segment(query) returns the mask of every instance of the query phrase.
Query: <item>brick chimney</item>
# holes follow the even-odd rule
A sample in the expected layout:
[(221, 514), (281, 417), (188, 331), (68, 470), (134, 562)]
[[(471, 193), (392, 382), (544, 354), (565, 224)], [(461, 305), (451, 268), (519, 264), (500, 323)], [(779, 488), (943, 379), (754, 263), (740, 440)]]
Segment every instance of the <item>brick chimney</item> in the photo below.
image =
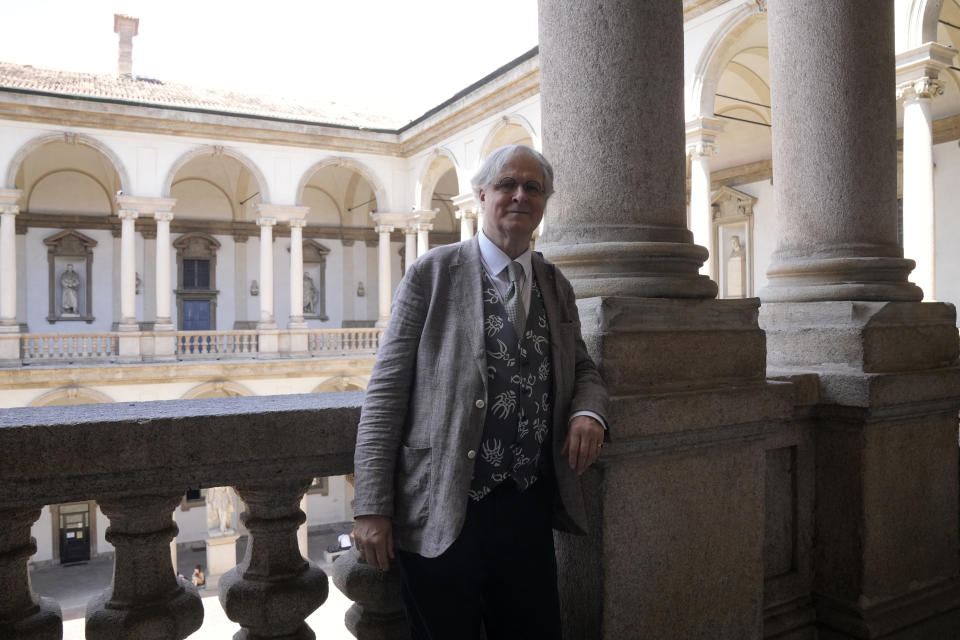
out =
[(114, 30), (119, 36), (118, 75), (129, 78), (132, 77), (132, 59), (133, 37), (138, 34), (138, 29), (139, 19), (137, 18), (120, 14), (114, 14)]

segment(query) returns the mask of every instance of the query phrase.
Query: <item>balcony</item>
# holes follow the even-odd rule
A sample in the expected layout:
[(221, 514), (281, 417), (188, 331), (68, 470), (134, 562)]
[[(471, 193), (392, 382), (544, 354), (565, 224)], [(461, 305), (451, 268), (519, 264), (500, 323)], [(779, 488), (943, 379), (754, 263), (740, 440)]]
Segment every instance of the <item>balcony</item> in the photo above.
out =
[[(74, 333), (19, 333), (19, 362), (15, 359), (5, 362), (7, 366), (72, 363), (80, 365), (90, 363), (214, 360), (237, 358), (322, 357), (353, 355), (372, 355), (376, 353), (382, 330), (374, 328), (347, 328), (341, 329), (287, 330), (256, 330)], [(133, 348), (125, 347), (128, 342), (133, 343)]]

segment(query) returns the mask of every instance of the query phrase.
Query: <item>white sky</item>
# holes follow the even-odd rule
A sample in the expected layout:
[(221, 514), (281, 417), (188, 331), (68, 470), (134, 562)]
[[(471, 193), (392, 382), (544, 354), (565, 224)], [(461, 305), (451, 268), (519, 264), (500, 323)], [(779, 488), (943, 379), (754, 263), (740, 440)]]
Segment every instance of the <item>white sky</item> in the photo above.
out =
[(117, 70), (118, 37), (113, 31), (113, 13), (123, 13), (140, 18), (139, 33), (133, 40), (133, 74), (194, 85), (279, 94), (289, 97), (309, 96), (367, 108), (372, 112), (412, 119), (537, 45), (537, 0), (486, 0), (478, 3), (453, 0), (235, 0), (1, 0), (0, 60), (54, 69), (112, 74)]

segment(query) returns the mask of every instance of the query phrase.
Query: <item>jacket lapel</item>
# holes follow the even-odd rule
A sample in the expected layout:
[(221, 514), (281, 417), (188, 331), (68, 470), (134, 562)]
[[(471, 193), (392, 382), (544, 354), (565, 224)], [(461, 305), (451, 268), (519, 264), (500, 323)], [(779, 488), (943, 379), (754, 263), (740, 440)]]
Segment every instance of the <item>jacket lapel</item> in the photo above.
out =
[(483, 305), (481, 280), (482, 267), (478, 239), (474, 237), (461, 245), (459, 252), (458, 259), (449, 266), (449, 273), (451, 285), (451, 302), (456, 305), (459, 316), (458, 328), (462, 334), (462, 338), (468, 342), (470, 352), (474, 354), (485, 391), (487, 386), (486, 363), (483, 336)]

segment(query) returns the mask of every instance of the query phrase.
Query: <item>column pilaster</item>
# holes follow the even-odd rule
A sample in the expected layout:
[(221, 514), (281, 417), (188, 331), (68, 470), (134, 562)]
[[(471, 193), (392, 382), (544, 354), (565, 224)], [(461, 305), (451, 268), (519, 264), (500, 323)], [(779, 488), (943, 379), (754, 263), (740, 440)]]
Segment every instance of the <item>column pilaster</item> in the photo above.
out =
[(939, 79), (940, 73), (949, 67), (956, 52), (952, 49), (936, 43), (927, 43), (920, 48), (897, 55), (897, 98), (903, 102), (903, 255), (916, 261), (916, 267), (912, 273), (912, 280), (924, 291), (924, 300), (931, 301), (936, 300), (935, 228), (932, 117), (932, 98), (943, 93), (943, 87)]
[(409, 269), (417, 257), (417, 226), (415, 220), (413, 218), (403, 226), (403, 230), (405, 241), (405, 246), (404, 253), (405, 257), (404, 264), (404, 274)]
[(274, 302), (273, 247), (273, 228), (277, 222), (276, 217), (261, 215), (255, 220), (260, 228), (260, 265), (259, 269), (260, 285), (260, 320), (258, 324), (258, 329), (266, 329), (271, 330), (277, 328), (274, 315)]
[[(717, 153), (717, 136), (723, 129), (722, 122), (715, 118), (699, 118), (687, 123), (686, 130), (687, 151), (691, 159), (690, 204), (690, 224), (695, 244), (705, 247), (711, 253), (718, 249), (714, 246), (711, 198), (711, 179), (710, 158)], [(717, 275), (713, 269), (714, 261), (708, 258), (699, 271), (717, 282)]]
[(436, 215), (436, 212), (423, 210), (416, 212), (417, 248), (417, 256), (418, 258), (424, 254), (429, 250), (429, 233), (433, 228), (432, 222)]
[(456, 195), (453, 199), (454, 208), (456, 208), (455, 215), (461, 222), (461, 242), (470, 239), (477, 232), (475, 227), (477, 216), (478, 204), (472, 193)]
[(303, 241), (302, 230), (306, 223), (304, 218), (291, 218), (289, 221), (291, 237), (290, 256), (290, 315), (288, 327), (292, 329), (307, 329), (303, 314), (303, 277), (304, 273), (303, 258)]
[(137, 331), (139, 328), (137, 324), (135, 300), (135, 262), (136, 258), (135, 249), (135, 229), (134, 222), (139, 216), (137, 210), (119, 210), (119, 216), (121, 220), (121, 271), (120, 275), (121, 301), (121, 312), (120, 331)]
[(156, 307), (157, 313), (155, 331), (170, 331), (174, 329), (171, 318), (171, 258), (172, 246), (170, 242), (170, 224), (174, 216), (171, 210), (155, 212), (154, 216), (156, 223)]
[[(18, 286), (16, 236), (16, 217), (19, 211), (18, 202), (22, 194), (22, 190), (14, 189), (1, 189), (0, 194), (0, 333), (15, 333), (19, 332), (17, 317), (17, 290)], [(0, 359), (5, 359), (2, 353)]]

